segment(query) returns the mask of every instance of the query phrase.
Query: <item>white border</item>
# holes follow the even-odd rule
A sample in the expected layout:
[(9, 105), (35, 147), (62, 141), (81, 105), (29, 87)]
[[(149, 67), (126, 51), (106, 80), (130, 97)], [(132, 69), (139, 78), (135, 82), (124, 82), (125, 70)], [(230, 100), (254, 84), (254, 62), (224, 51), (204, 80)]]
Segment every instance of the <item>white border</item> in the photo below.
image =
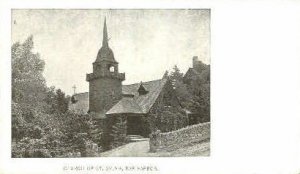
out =
[[(300, 173), (300, 62), (299, 55), (300, 45), (300, 4), (296, 1), (260, 1), (252, 2), (248, 1), (238, 2), (233, 0), (221, 1), (194, 1), (190, 0), (184, 1), (137, 1), (131, 0), (115, 1), (96, 1), (92, 0), (84, 1), (77, 0), (73, 1), (66, 0), (42, 1), (31, 1), (18, 0), (16, 1), (0, 1), (1, 24), (0, 31), (1, 44), (0, 49), (0, 82), (1, 88), (0, 99), (1, 114), (0, 121), (1, 149), (0, 173), (64, 173), (62, 167), (66, 165), (154, 165), (158, 167), (160, 173), (245, 173)], [(212, 87), (211, 91), (212, 109), (212, 124), (211, 157), (183, 158), (104, 158), (58, 159), (10, 159), (10, 45), (10, 16), (12, 8), (148, 8), (211, 8), (211, 29), (212, 37), (211, 44)]]

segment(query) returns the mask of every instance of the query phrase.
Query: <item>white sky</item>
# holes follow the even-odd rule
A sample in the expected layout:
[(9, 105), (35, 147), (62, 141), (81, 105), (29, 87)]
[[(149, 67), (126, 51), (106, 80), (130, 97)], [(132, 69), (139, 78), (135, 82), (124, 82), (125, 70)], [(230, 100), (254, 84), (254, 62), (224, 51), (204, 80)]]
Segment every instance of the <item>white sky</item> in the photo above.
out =
[(12, 42), (23, 42), (29, 35), (33, 34), (35, 47), (34, 51), (39, 52), (42, 58), (46, 63), (44, 74), (48, 86), (53, 86), (60, 88), (68, 94), (74, 93), (72, 87), (75, 83), (77, 87), (76, 92), (84, 92), (88, 91), (88, 82), (85, 81), (86, 74), (92, 72), (92, 64), (95, 60), (102, 43), (102, 34), (104, 17), (106, 16), (107, 22), (109, 41), (109, 46), (113, 51), (116, 59), (119, 63), (119, 72), (126, 72), (126, 79), (122, 84), (128, 84), (143, 81), (147, 81), (161, 78), (166, 70), (170, 70), (176, 63), (183, 73), (192, 65), (192, 57), (196, 55), (205, 63), (210, 64), (210, 10), (12, 10)]

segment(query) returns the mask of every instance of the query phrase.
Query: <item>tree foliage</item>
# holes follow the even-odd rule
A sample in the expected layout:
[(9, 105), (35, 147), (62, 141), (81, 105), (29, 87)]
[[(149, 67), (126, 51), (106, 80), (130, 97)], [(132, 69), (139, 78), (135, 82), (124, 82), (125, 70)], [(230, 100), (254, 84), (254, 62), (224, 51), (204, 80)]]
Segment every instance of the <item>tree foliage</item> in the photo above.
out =
[(188, 106), (189, 110), (190, 110), (195, 113), (200, 113), (202, 116), (202, 122), (205, 122), (210, 121), (210, 70), (208, 66), (206, 69), (202, 70), (202, 71), (199, 76), (195, 76), (190, 85), (186, 86), (190, 94), (192, 94), (192, 98), (191, 102)]
[(12, 45), (11, 53), (12, 63), (12, 101), (19, 103), (25, 103), (29, 104), (34, 105), (40, 101), (41, 101), (45, 94), (46, 87), (45, 80), (42, 74), (45, 66), (45, 62), (41, 59), (39, 53), (32, 53), (33, 45), (33, 38), (31, 35), (24, 43), (20, 44), (21, 43), (16, 43)]
[(46, 112), (51, 114), (56, 113), (66, 113), (68, 110), (68, 104), (69, 98), (65, 96), (65, 93), (60, 89), (55, 89), (54, 85), (53, 87), (52, 85), (51, 87), (47, 89), (46, 96), (44, 100), (47, 104), (50, 107), (46, 108), (45, 107)]
[(182, 108), (196, 114), (201, 117), (200, 122), (206, 122), (210, 120), (210, 67), (202, 63), (200, 67), (195, 67), (195, 71), (197, 71), (191, 78), (191, 83), (184, 83), (184, 77), (177, 66), (174, 66), (173, 70), (169, 76), (170, 80), (172, 83), (174, 91), (176, 96), (179, 101)]
[(187, 117), (183, 110), (182, 103), (184, 99), (189, 97), (185, 96), (188, 94), (182, 81), (183, 75), (177, 66), (175, 66), (170, 74), (165, 73), (164, 78), (168, 79), (164, 87), (164, 89), (157, 100), (155, 104), (150, 111), (150, 115), (147, 119), (147, 125), (149, 125), (151, 133), (159, 130), (165, 132), (172, 131), (187, 126)]
[(111, 148), (115, 148), (120, 146), (124, 144), (125, 144), (126, 140), (126, 132), (127, 128), (126, 119), (124, 116), (120, 116), (116, 117), (113, 125), (112, 126), (111, 134), (110, 134), (112, 138), (111, 147)]
[(46, 63), (41, 59), (39, 54), (33, 52), (34, 45), (32, 36), (31, 36), (23, 42), (25, 43), (16, 43), (12, 45), (11, 53), (12, 61), (12, 157), (45, 157), (66, 156), (66, 153), (74, 151), (84, 152), (84, 143), (78, 143), (81, 141), (89, 141), (95, 137), (95, 125), (94, 121), (90, 115), (80, 115), (68, 112), (68, 98), (61, 89), (55, 89), (55, 87), (47, 87), (46, 84), (45, 79), (42, 74)]

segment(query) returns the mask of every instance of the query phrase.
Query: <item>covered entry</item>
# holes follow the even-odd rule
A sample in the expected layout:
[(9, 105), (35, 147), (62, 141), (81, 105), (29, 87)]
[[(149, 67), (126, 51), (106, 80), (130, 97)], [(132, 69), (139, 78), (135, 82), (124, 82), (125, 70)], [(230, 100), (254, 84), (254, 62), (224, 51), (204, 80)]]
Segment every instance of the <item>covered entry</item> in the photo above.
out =
[(133, 114), (128, 114), (127, 119), (127, 135), (140, 135), (144, 137), (149, 137), (150, 131), (149, 125), (148, 124), (146, 120), (146, 116), (143, 114), (139, 115)]
[(126, 121), (126, 135), (140, 135), (144, 137), (148, 137), (150, 132), (149, 127), (146, 120), (146, 115), (148, 114), (143, 113), (141, 109), (133, 98), (133, 96), (131, 95), (126, 95), (128, 96), (123, 96), (123, 98), (106, 113), (106, 115), (114, 117), (125, 117)]
[(141, 117), (139, 116), (127, 116), (127, 135), (141, 135), (142, 133), (142, 124)]

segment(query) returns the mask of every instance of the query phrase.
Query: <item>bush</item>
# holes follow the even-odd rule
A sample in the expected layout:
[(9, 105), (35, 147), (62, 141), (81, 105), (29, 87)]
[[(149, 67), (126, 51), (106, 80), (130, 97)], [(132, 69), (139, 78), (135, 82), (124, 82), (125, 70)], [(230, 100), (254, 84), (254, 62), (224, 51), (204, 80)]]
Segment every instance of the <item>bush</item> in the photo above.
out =
[(114, 124), (112, 126), (111, 134), (110, 134), (112, 138), (111, 148), (115, 148), (125, 144), (126, 142), (126, 135), (127, 129), (126, 118), (123, 116), (118, 116), (120, 117), (116, 117), (115, 120)]

